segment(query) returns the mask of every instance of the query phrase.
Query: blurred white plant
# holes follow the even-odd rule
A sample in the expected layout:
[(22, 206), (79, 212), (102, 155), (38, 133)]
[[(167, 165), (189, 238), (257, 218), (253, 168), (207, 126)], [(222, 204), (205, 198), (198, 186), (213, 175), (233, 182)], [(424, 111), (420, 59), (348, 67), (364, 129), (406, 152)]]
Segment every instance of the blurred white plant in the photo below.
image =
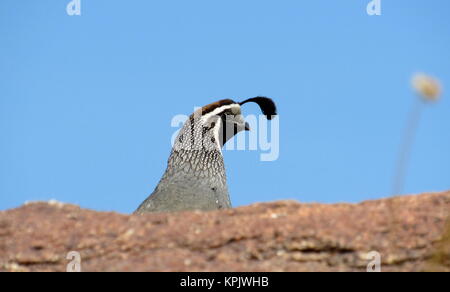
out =
[(417, 130), (424, 105), (428, 102), (434, 102), (438, 100), (442, 92), (442, 88), (439, 81), (435, 78), (423, 73), (418, 73), (413, 76), (412, 81), (412, 87), (421, 98), (416, 101), (414, 106), (410, 113), (405, 131), (398, 158), (392, 191), (392, 195), (402, 194), (406, 171), (415, 134)]
[(440, 82), (436, 79), (423, 73), (419, 73), (412, 77), (412, 86), (422, 98), (426, 101), (436, 101), (439, 99), (441, 92), (441, 87)]

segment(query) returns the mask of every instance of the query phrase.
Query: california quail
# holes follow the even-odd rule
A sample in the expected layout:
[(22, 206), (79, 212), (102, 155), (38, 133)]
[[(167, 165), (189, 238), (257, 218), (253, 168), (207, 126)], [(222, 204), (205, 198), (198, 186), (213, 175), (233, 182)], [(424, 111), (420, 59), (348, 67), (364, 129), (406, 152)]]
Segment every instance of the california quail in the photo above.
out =
[(248, 102), (254, 102), (258, 104), (263, 112), (269, 120), (276, 114), (276, 106), (271, 99), (264, 97), (256, 97), (237, 103), (229, 99), (218, 101), (205, 106), (194, 112), (185, 123), (177, 136), (169, 158), (166, 171), (154, 191), (138, 208), (134, 214), (153, 212), (180, 211), (185, 210), (208, 210), (232, 208), (227, 186), (225, 168), (221, 150), (224, 144), (235, 135), (241, 131), (250, 130), (248, 125), (243, 119), (240, 106)]

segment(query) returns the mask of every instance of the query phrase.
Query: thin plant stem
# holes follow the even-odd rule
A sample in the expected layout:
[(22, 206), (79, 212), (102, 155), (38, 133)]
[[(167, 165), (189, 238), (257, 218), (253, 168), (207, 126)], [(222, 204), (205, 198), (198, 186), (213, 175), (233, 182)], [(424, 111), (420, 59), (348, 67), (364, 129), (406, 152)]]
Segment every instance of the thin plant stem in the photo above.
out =
[(411, 111), (409, 115), (400, 150), (397, 161), (395, 174), (392, 186), (392, 196), (399, 195), (403, 192), (403, 190), (407, 168), (409, 163), (412, 147), (424, 106), (424, 102), (419, 98), (418, 98)]

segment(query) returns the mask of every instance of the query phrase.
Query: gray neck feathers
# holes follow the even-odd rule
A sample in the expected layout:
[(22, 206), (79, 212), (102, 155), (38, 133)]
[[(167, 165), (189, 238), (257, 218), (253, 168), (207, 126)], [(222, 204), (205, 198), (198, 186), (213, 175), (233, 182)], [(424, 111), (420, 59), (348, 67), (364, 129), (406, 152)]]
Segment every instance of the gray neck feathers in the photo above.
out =
[(226, 184), (226, 177), (224, 163), (219, 142), (217, 138), (217, 133), (219, 133), (221, 125), (220, 117), (214, 117), (207, 122), (192, 115), (180, 131), (176, 139), (170, 156), (168, 162), (168, 166), (163, 178), (163, 180), (175, 176), (184, 176), (194, 178), (212, 178), (219, 181), (224, 185)]

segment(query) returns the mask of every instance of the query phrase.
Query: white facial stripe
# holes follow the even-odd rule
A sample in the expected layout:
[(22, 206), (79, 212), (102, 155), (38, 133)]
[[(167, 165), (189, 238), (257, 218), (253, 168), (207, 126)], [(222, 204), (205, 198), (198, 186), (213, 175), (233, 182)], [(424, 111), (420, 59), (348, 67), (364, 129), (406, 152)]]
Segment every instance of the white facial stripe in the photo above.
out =
[(219, 134), (220, 124), (218, 123), (222, 123), (222, 121), (219, 117), (217, 122), (218, 124), (214, 129), (214, 133), (215, 141), (217, 145), (217, 146), (221, 153), (222, 153), (220, 142), (219, 136), (220, 132)]
[[(227, 110), (228, 109), (232, 109), (233, 112), (237, 111), (240, 112), (240, 105), (238, 104), (229, 104), (231, 105), (227, 105), (219, 107), (209, 113), (206, 114), (201, 117), (201, 122), (203, 123), (207, 122), (210, 118), (216, 116), (223, 111)], [(216, 122), (217, 123), (214, 129), (213, 130), (214, 135), (217, 146), (221, 153), (222, 153), (219, 136), (220, 125), (222, 121), (219, 117)]]
[(217, 115), (223, 111), (229, 109), (239, 109), (240, 111), (240, 105), (238, 104), (229, 104), (231, 105), (227, 105), (219, 107), (215, 109), (209, 113), (206, 114), (201, 117), (202, 122), (204, 122), (208, 120), (210, 118)]

